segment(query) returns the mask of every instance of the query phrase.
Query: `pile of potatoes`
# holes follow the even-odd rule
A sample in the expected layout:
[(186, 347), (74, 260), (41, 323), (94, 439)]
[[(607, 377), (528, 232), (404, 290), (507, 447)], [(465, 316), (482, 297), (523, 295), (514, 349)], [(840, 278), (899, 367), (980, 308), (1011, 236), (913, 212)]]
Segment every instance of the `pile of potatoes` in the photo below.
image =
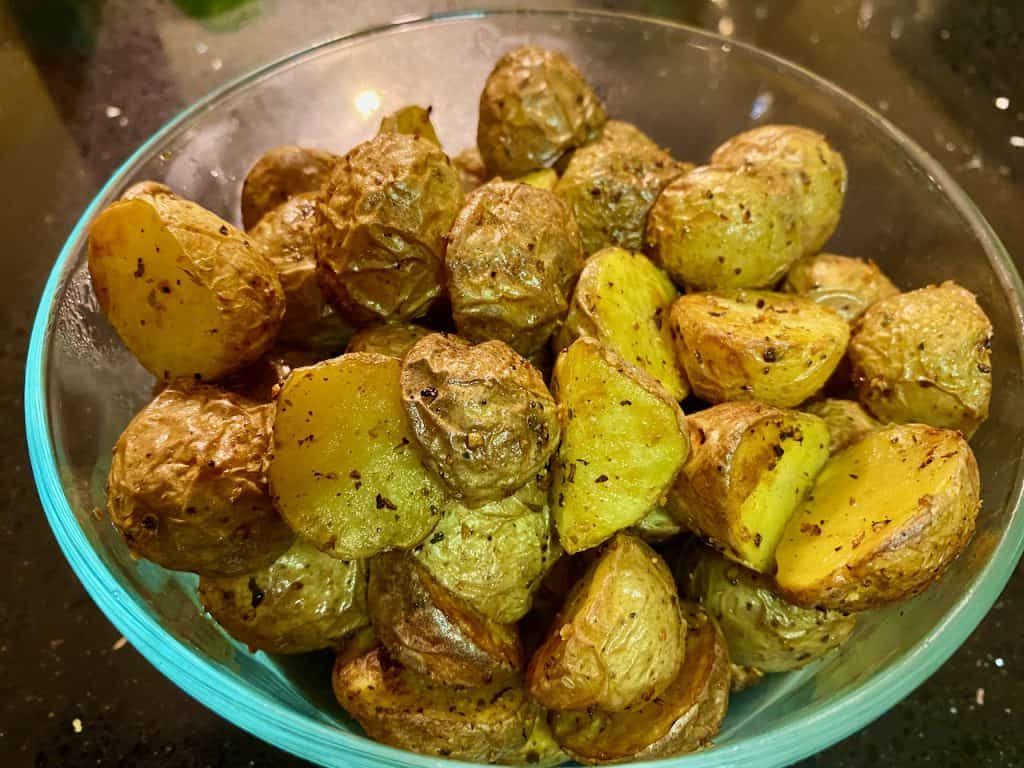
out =
[(133, 553), (165, 567), (197, 573), (201, 600), (214, 620), (250, 649), (281, 654), (337, 649), (332, 679), (337, 700), (373, 740), (427, 754), (485, 763), (556, 765), (571, 758), (590, 765), (669, 756), (710, 746), (727, 711), (730, 692), (823, 657), (852, 636), (859, 612), (910, 598), (936, 581), (971, 539), (980, 504), (978, 468), (967, 440), (987, 415), (991, 392), (990, 323), (970, 292), (952, 282), (901, 292), (872, 261), (822, 251), (839, 222), (848, 177), (842, 156), (818, 133), (798, 126), (765, 125), (726, 140), (702, 167), (678, 160), (631, 124), (613, 120), (581, 73), (560, 53), (525, 46), (499, 59), (481, 94), (477, 147), (448, 158), (424, 108), (409, 106), (383, 119), (378, 134), (342, 155), (294, 146), (273, 148), (255, 163), (240, 192), (243, 231), (155, 181), (138, 184), (94, 219), (88, 263), (99, 304), (125, 345), (161, 384), (158, 394), (129, 424), (113, 449), (107, 512)]

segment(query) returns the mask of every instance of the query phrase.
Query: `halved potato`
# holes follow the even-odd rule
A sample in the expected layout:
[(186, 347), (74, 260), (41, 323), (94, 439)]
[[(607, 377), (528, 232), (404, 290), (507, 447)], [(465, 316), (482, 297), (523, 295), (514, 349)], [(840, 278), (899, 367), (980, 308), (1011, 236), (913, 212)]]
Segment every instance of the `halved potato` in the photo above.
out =
[(391, 552), (378, 555), (371, 562), (368, 598), (370, 616), (378, 637), (393, 658), (406, 667), (442, 683), (470, 686), (513, 680), (524, 665), (522, 647), (514, 624), (500, 624), (489, 619), (445, 589), (408, 553)]
[(262, 356), (273, 344), (286, 308), (282, 286), (273, 267), (253, 241), (225, 221), (195, 203), (165, 193), (140, 195), (110, 204), (90, 226), (88, 261), (91, 278), (99, 305), (130, 351), (146, 369), (163, 382), (176, 377), (214, 380)]
[(641, 368), (658, 380), (676, 400), (683, 400), (688, 394), (688, 388), (677, 363), (667, 320), (668, 312), (678, 293), (668, 276), (641, 254), (610, 246), (600, 251), (587, 260), (576, 286), (565, 323), (556, 337), (556, 349), (564, 348), (579, 336), (592, 336), (616, 352), (628, 362)]
[(430, 118), (432, 107), (423, 108), (417, 105), (411, 105), (402, 108), (382, 118), (379, 128), (378, 133), (398, 133), (422, 137), (441, 148), (441, 143)]
[(852, 611), (869, 609), (917, 595), (940, 576), (971, 539), (980, 505), (978, 465), (970, 448), (961, 433), (915, 424), (878, 429), (831, 459), (819, 476), (810, 495), (789, 522), (776, 553), (778, 565), (776, 580), (785, 597), (799, 605)]
[(849, 322), (853, 322), (872, 304), (879, 299), (898, 294), (899, 290), (873, 261), (827, 253), (819, 253), (799, 259), (789, 270), (782, 290), (807, 297), (822, 305), (833, 309)]
[(273, 450), (269, 473), (272, 491), (279, 510), (292, 528), (326, 553), (342, 559), (363, 559), (392, 548), (409, 549), (428, 535), (440, 516), (445, 497), (439, 481), (421, 463), (401, 400), (399, 360), (374, 353), (352, 353), (293, 371), (278, 395)]
[(843, 357), (850, 335), (848, 324), (836, 313), (806, 298), (773, 292), (740, 290), (689, 294), (678, 299), (672, 307), (669, 320), (678, 358), (693, 391), (698, 397), (713, 403), (735, 400), (755, 400), (781, 407), (795, 407), (821, 389)]
[(697, 604), (682, 604), (687, 623), (685, 660), (675, 678), (657, 698), (633, 709), (615, 713), (607, 713), (594, 710), (553, 712), (549, 716), (555, 738), (572, 757), (585, 764), (608, 764), (632, 760), (665, 758), (707, 747), (718, 732), (728, 707), (731, 678), (729, 655), (725, 639), (713, 619)]
[(635, 524), (657, 505), (685, 460), (689, 449), (684, 415), (675, 400), (651, 376), (634, 367), (590, 337), (582, 337), (559, 355), (553, 377), (553, 390), (565, 419), (562, 442), (553, 466), (552, 507), (559, 536), (566, 551), (573, 553), (598, 545), (619, 530)]
[(802, 410), (822, 418), (827, 425), (830, 437), (830, 454), (834, 454), (856, 442), (870, 432), (881, 427), (881, 423), (876, 420), (856, 401), (843, 399), (828, 398), (808, 403)]
[(774, 565), (774, 552), (789, 519), (813, 483), (829, 456), (829, 435), (825, 422), (813, 415), (779, 409), (756, 402), (733, 402), (715, 406), (688, 416), (691, 453), (669, 493), (668, 509), (677, 519), (730, 558), (758, 572), (771, 572)]

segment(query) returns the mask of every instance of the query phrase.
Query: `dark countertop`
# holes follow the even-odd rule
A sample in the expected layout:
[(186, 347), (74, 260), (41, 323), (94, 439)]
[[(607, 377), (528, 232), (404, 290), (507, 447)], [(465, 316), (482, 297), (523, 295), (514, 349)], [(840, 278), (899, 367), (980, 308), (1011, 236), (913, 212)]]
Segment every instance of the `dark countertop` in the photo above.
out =
[[(56, 547), (35, 494), (24, 441), (21, 391), (28, 330), (43, 283), (62, 242), (91, 196), (122, 160), (166, 119), (221, 82), (312, 42), (396, 17), (488, 3), (420, 2), (341, 3), (328, 0), (13, 0), (0, 6), (0, 178), (4, 178), (0, 222), (8, 259), (0, 292), (0, 446), (0, 552), (0, 575), (7, 586), (0, 597), (0, 764), (7, 766), (289, 766), (303, 764), (233, 727), (187, 697), (128, 646), (87, 597)], [(550, 3), (546, 5), (596, 5), (671, 16), (766, 48), (815, 70), (881, 110), (944, 164), (980, 207), (1012, 254), (1024, 254), (1024, 3), (951, 0), (792, 0), (655, 2)], [(918, 691), (870, 727), (801, 765), (835, 768), (876, 766), (1024, 766), (1024, 644), (1024, 572), (1020, 567), (994, 609), (959, 652)]]

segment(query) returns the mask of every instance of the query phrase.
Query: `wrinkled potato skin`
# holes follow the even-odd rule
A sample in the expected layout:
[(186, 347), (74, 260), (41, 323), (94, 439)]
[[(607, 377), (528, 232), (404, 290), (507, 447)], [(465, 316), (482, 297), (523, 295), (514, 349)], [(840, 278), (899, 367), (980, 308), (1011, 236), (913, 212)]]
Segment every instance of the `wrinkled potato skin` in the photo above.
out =
[(346, 353), (361, 352), (369, 352), (381, 354), (401, 360), (418, 341), (435, 332), (421, 326), (407, 323), (390, 323), (367, 327), (354, 334), (346, 348)]
[(848, 322), (853, 322), (872, 304), (877, 300), (898, 294), (899, 290), (873, 261), (826, 253), (804, 257), (795, 263), (787, 274), (782, 290), (809, 298), (822, 305), (833, 309)]
[(565, 318), (573, 288), (584, 263), (579, 229), (569, 208), (551, 192), (523, 184), (495, 180), (471, 194), (450, 231), (445, 262), (453, 317), (459, 334), (472, 341), (501, 340), (526, 357), (540, 351)]
[(500, 763), (515, 760), (527, 742), (536, 720), (543, 712), (519, 684), (496, 683), (478, 688), (459, 688), (442, 685), (402, 667), (379, 647), (344, 663), (344, 656), (339, 656), (332, 675), (333, 688), (338, 702), (363, 728), (369, 737), (383, 744), (422, 754), (479, 763)]
[(731, 677), (729, 653), (725, 638), (713, 618), (697, 604), (682, 604), (687, 627), (685, 662), (676, 677), (657, 699), (637, 708), (614, 714), (595, 711), (554, 712), (549, 715), (555, 736), (572, 757), (585, 764), (612, 764), (640, 760), (667, 758), (707, 747), (718, 732), (728, 707)]
[(677, 300), (670, 311), (669, 320), (678, 358), (695, 395), (712, 403), (739, 400), (756, 400), (783, 408), (795, 407), (813, 395), (824, 386), (844, 355), (850, 335), (850, 328), (836, 313), (802, 297), (764, 291), (722, 291), (713, 293), (689, 294)]
[(152, 180), (145, 180), (132, 185), (120, 196), (119, 200), (126, 200), (135, 199), (141, 197), (165, 195), (170, 196), (176, 196), (176, 193), (168, 186), (162, 183)]
[(856, 401), (842, 399), (825, 399), (807, 404), (803, 410), (823, 419), (828, 427), (830, 435), (830, 451), (832, 455), (853, 444), (870, 432), (881, 427), (881, 423), (876, 420)]
[(831, 147), (824, 136), (806, 128), (789, 125), (765, 125), (734, 136), (716, 149), (712, 156), (712, 164), (735, 168), (760, 169), (770, 167), (786, 173), (800, 192), (802, 199), (801, 212), (802, 238), (805, 254), (814, 254), (822, 249), (838, 225), (847, 184), (847, 170), (842, 156)]
[(441, 148), (441, 144), (430, 118), (432, 110), (430, 106), (425, 108), (413, 105), (402, 108), (382, 119), (378, 133), (401, 133), (419, 137), (427, 140)]
[(609, 121), (601, 139), (575, 151), (554, 190), (572, 209), (581, 231), (584, 251), (588, 256), (608, 246), (617, 246), (633, 251), (642, 251), (647, 214), (664, 187), (675, 177), (693, 168), (692, 164), (679, 163), (636, 128), (608, 130), (618, 121)]
[(391, 656), (405, 667), (439, 682), (452, 685), (477, 686), (514, 679), (524, 664), (522, 647), (515, 626), (493, 622), (439, 585), (419, 563), (406, 553), (390, 552), (376, 556), (371, 562), (368, 595), (370, 617), (378, 637)]
[(730, 689), (733, 693), (741, 691), (759, 684), (764, 679), (764, 673), (760, 670), (735, 664), (731, 664), (731, 684)]
[(290, 546), (294, 536), (276, 512), (268, 494), (266, 473), (274, 408), (213, 387), (177, 381), (169, 385), (132, 420), (116, 444), (108, 480), (108, 510), (112, 523), (123, 535), (131, 551), (166, 568), (210, 575), (237, 576), (268, 565)]
[(418, 341), (405, 356), (402, 373), (403, 401), (424, 460), (467, 506), (474, 507), (509, 496), (540, 472), (559, 444), (561, 429), (555, 403), (539, 372), (504, 343), (495, 340), (474, 346), (454, 336), (434, 334)]
[(480, 98), (477, 143), (486, 167), (493, 174), (509, 177), (517, 177), (536, 169), (549, 166), (568, 150), (582, 146), (598, 137), (606, 121), (604, 107), (581, 73), (563, 54), (532, 46), (526, 46), (509, 52), (500, 58), (489, 75)]
[(955, 283), (948, 281), (939, 286), (931, 286), (881, 300), (868, 309), (855, 327), (849, 349), (853, 379), (861, 402), (882, 422), (919, 422), (942, 428), (957, 429), (969, 437), (988, 416), (992, 385), (990, 343), (992, 332), (991, 323), (970, 292)]
[(692, 290), (770, 287), (780, 279), (803, 252), (798, 216), (799, 202), (794, 185), (784, 176), (769, 169), (750, 173), (706, 165), (677, 177), (664, 188), (648, 215), (645, 235), (647, 252), (654, 262), (666, 270), (677, 284)]
[(808, 609), (791, 604), (775, 593), (772, 579), (729, 561), (709, 548), (695, 549), (681, 586), (681, 592), (700, 603), (717, 621), (727, 641), (731, 660), (735, 664), (769, 673), (790, 671), (801, 667), (837, 648), (849, 638), (857, 624), (855, 615), (835, 611)]
[(526, 676), (529, 692), (543, 705), (551, 709), (578, 709), (597, 708), (611, 713), (646, 702), (661, 694), (676, 676), (683, 662), (685, 622), (680, 612), (675, 585), (665, 563), (649, 546), (636, 538), (619, 533), (607, 546), (579, 583), (574, 587), (542, 646), (533, 655)]
[(199, 585), (200, 599), (208, 612), (234, 638), (248, 645), (249, 649), (279, 654), (305, 653), (333, 646), (352, 633), (369, 624), (366, 602), (367, 569), (363, 561), (345, 561), (332, 558), (297, 538), (293, 546), (267, 567), (236, 577), (201, 577)]
[(468, 195), (491, 179), (479, 151), (476, 147), (468, 147), (452, 157), (452, 162), (459, 174), (464, 193)]
[(444, 239), (464, 199), (459, 176), (445, 154), (428, 140), (404, 134), (384, 133), (353, 148), (337, 165), (318, 195), (316, 252), (321, 290), (340, 314), (359, 327), (382, 321), (408, 321), (424, 315), (442, 292)]
[(260, 157), (247, 174), (241, 192), (241, 210), (244, 229), (248, 230), (255, 226), (262, 217), (295, 195), (317, 191), (329, 176), (335, 164), (340, 158), (332, 153), (313, 148), (285, 145), (270, 150)]
[(302, 193), (291, 198), (266, 214), (250, 230), (251, 236), (262, 244), (264, 253), (276, 269), (285, 295), (285, 314), (278, 335), (279, 342), (335, 350), (341, 349), (353, 332), (325, 301), (318, 285), (315, 252), (316, 193)]

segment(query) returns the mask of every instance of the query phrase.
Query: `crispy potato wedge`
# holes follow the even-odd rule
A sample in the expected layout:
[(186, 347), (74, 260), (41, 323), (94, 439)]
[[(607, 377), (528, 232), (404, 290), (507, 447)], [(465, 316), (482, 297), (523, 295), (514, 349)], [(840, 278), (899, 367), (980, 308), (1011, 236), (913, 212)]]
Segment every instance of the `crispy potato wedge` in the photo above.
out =
[(709, 746), (713, 737), (717, 734), (728, 707), (731, 676), (728, 646), (716, 623), (701, 607), (694, 604), (682, 604), (687, 626), (685, 633), (685, 660), (675, 678), (657, 698), (635, 708), (616, 713), (609, 713), (592, 710), (551, 712), (549, 718), (554, 736), (568, 754), (585, 764), (609, 764), (645, 759), (659, 759), (694, 751)]
[(784, 597), (800, 606), (851, 611), (865, 610), (917, 595), (940, 576), (971, 539), (980, 505), (978, 468), (973, 453), (961, 433), (915, 424), (879, 428), (831, 459), (820, 474), (808, 498), (789, 521), (776, 553), (778, 566), (776, 581)]
[(668, 495), (668, 510), (684, 525), (731, 559), (761, 573), (770, 573), (774, 566), (774, 552), (788, 521), (811, 486), (829, 456), (829, 434), (824, 421), (812, 415), (779, 409), (752, 401), (721, 404), (688, 416), (691, 453)]
[(790, 269), (781, 290), (803, 296), (832, 309), (849, 322), (853, 322), (872, 304), (877, 300), (898, 294), (899, 290), (873, 261), (826, 253), (819, 253), (799, 259)]
[(440, 516), (446, 498), (440, 483), (422, 464), (415, 447), (413, 434), (401, 402), (399, 360), (371, 353), (352, 353), (293, 371), (279, 393), (269, 475), (275, 502), (290, 527), (325, 552), (341, 559), (362, 559), (392, 548), (409, 549), (428, 536)]
[(241, 209), (243, 225), (247, 231), (255, 226), (262, 217), (295, 195), (317, 191), (326, 180), (334, 166), (340, 158), (332, 153), (313, 148), (290, 145), (283, 145), (271, 149), (261, 156), (246, 175), (241, 192)]
[(579, 709), (596, 708), (613, 713), (648, 702), (660, 695), (676, 676), (683, 660), (686, 623), (681, 615), (675, 585), (664, 561), (647, 545), (636, 537), (620, 534), (613, 538), (574, 588), (540, 648), (533, 654), (526, 677), (530, 693), (542, 704), (551, 709)]
[(285, 300), (282, 286), (270, 262), (251, 239), (203, 207), (165, 192), (157, 195), (143, 194), (111, 204), (91, 223), (88, 254), (89, 269), (98, 304), (124, 343), (146, 369), (163, 382), (176, 377), (215, 380), (262, 356), (273, 344), (284, 314)]
[(667, 320), (670, 307), (679, 295), (669, 278), (643, 255), (618, 248), (605, 248), (587, 260), (576, 286), (565, 323), (556, 337), (556, 349), (563, 349), (579, 336), (591, 336), (610, 348), (628, 362), (641, 368), (659, 381), (676, 400), (683, 400), (690, 392), (678, 366)]
[(806, 404), (803, 410), (819, 417), (825, 421), (830, 437), (830, 454), (834, 454), (856, 442), (870, 432), (881, 427), (881, 423), (876, 420), (856, 401), (841, 399), (828, 398)]
[(415, 105), (411, 105), (402, 108), (382, 118), (379, 128), (377, 133), (399, 133), (415, 136), (426, 139), (440, 148), (441, 144), (431, 120), (432, 107), (429, 106), (425, 108)]
[(553, 387), (560, 409), (565, 415), (562, 443), (553, 465), (552, 508), (561, 543), (569, 554), (596, 546), (620, 530), (635, 524), (658, 505), (689, 452), (685, 417), (675, 400), (649, 375), (631, 366), (591, 337), (581, 337), (559, 355), (553, 376)]
[(687, 295), (677, 299), (670, 312), (669, 321), (678, 359), (696, 396), (713, 403), (735, 400), (756, 400), (783, 408), (795, 407), (822, 388), (843, 357), (850, 334), (848, 325), (838, 314), (802, 297), (764, 291), (722, 291)]

